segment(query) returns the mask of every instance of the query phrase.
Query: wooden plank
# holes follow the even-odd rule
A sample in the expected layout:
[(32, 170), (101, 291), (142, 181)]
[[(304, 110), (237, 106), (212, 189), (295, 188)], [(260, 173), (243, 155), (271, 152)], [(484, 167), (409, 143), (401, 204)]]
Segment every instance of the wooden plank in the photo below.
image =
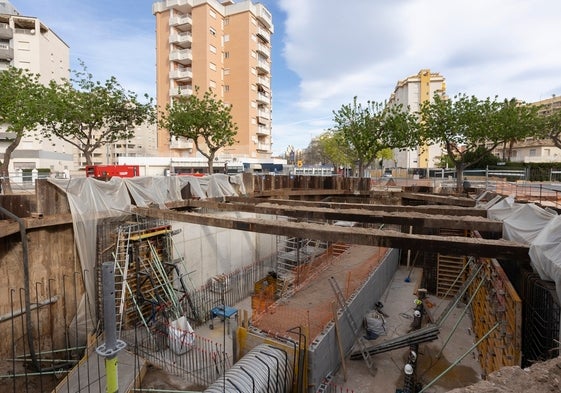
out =
[(190, 213), (149, 208), (138, 208), (133, 208), (133, 212), (142, 216), (173, 221), (187, 222), (202, 225), (269, 234), (345, 243), (404, 249), (421, 249), (425, 251), (440, 252), (453, 255), (483, 256), (508, 259), (512, 258), (522, 261), (529, 261), (529, 245), (503, 240), (480, 239), (470, 238), (420, 235), (408, 234), (390, 230), (380, 230), (369, 228), (359, 228), (284, 221), (246, 218), (220, 217), (208, 214)]

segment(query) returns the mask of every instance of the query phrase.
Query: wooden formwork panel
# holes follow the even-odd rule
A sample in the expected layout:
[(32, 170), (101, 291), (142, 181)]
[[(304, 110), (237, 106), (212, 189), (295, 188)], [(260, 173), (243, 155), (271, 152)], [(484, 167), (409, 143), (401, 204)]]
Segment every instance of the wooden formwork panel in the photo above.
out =
[(463, 282), (463, 277), (459, 277), (464, 267), (467, 258), (463, 256), (454, 256), (439, 254), (437, 256), (437, 291), (436, 293), (438, 297), (453, 297), (457, 293)]
[[(472, 305), (474, 334), (477, 340), (482, 337), (499, 322), (499, 326), (478, 346), (480, 361), (484, 374), (487, 375), (505, 366), (521, 366), (522, 303), (520, 298), (497, 260), (493, 259), (479, 259), (478, 263), (483, 264), (483, 268), (469, 288), (470, 299), (474, 295)], [(471, 269), (477, 268), (475, 264)]]

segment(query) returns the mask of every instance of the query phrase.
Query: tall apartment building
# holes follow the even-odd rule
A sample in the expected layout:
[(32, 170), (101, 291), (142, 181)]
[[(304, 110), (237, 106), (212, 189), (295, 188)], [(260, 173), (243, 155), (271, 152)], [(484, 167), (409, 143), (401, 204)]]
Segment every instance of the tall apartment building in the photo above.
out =
[[(389, 104), (402, 105), (409, 108), (411, 113), (418, 112), (423, 102), (431, 100), (436, 93), (445, 95), (446, 91), (446, 87), (445, 78), (438, 73), (433, 73), (428, 69), (422, 69), (417, 74), (398, 81), (394, 90), (389, 99)], [(433, 168), (437, 166), (439, 158), (443, 154), (441, 146), (435, 145), (424, 145), (411, 150), (401, 151), (394, 151), (394, 156), (395, 166), (399, 168)]]
[[(217, 154), (223, 160), (247, 157), (254, 159), (266, 159), (272, 156), (271, 119), (272, 106), (271, 87), (271, 36), (273, 32), (272, 15), (262, 4), (255, 4), (248, 0), (237, 3), (229, 0), (165, 0), (153, 3), (153, 10), (156, 20), (156, 58), (157, 104), (161, 110), (176, 97), (193, 94), (196, 86), (201, 94), (210, 89), (225, 103), (231, 105), (233, 120), (238, 125), (237, 144), (224, 149)], [(181, 157), (197, 157), (193, 141), (171, 139), (167, 130), (159, 129), (158, 134), (158, 150), (160, 154)]]
[[(46, 84), (51, 80), (59, 80), (69, 77), (69, 46), (61, 39), (47, 26), (35, 17), (21, 15), (10, 2), (0, 0), (0, 72), (11, 66), (26, 69), (35, 74), (40, 74), (40, 81)], [(72, 146), (62, 141), (49, 141), (41, 138), (37, 138), (31, 133), (22, 139), (19, 146), (12, 154), (10, 165), (10, 172), (26, 169), (47, 168), (54, 172), (59, 172), (72, 169), (73, 163)], [(0, 125), (0, 157), (3, 157), (3, 153), (11, 140), (11, 135), (5, 132), (5, 126)]]

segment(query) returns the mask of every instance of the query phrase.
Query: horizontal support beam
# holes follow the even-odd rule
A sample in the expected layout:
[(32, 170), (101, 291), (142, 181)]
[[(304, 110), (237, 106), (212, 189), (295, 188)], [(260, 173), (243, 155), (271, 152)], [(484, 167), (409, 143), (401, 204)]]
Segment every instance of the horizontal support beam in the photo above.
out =
[[(48, 215), (41, 218), (23, 218), (26, 230), (40, 228), (72, 223), (72, 215), (69, 213), (63, 213), (65, 214)], [(2, 238), (19, 232), (20, 231), (18, 222), (11, 220), (2, 220), (0, 223), (0, 238)]]
[(242, 219), (227, 217), (220, 217), (215, 215), (136, 207), (132, 212), (147, 217), (237, 230), (255, 232), (276, 235), (346, 243), (393, 248), (419, 250), (444, 253), (448, 255), (461, 255), (487, 257), (502, 259), (513, 259), (525, 261), (529, 261), (529, 246), (511, 241), (457, 237), (416, 235), (389, 230), (380, 230), (369, 228), (343, 227), (310, 223), (246, 218)]
[(331, 208), (315, 207), (287, 206), (265, 201), (256, 204), (239, 201), (227, 203), (214, 200), (191, 200), (189, 206), (215, 209), (225, 211), (238, 211), (285, 216), (309, 220), (325, 220), (383, 224), (412, 226), (422, 228), (440, 228), (486, 232), (492, 232), (502, 234), (502, 222), (474, 216), (448, 216), (414, 212), (407, 213), (364, 210), (359, 208), (339, 210)]
[[(226, 197), (224, 201), (229, 202), (239, 202), (243, 203), (254, 204), (266, 202), (278, 204), (278, 205), (308, 207), (322, 207), (336, 209), (358, 209), (378, 211), (410, 213), (415, 212), (431, 214), (458, 216), (474, 216), (487, 217), (487, 210), (478, 208), (454, 206), (436, 205), (421, 205), (417, 206), (397, 205), (375, 204), (347, 203), (323, 201), (318, 202), (294, 200), (271, 199), (236, 197)], [(219, 201), (223, 201), (221, 197)]]

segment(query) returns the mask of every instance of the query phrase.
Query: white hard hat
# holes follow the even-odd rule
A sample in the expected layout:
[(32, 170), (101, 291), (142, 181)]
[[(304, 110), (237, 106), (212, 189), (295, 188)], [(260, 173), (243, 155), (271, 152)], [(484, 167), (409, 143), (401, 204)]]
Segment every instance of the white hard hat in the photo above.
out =
[(415, 310), (414, 312), (414, 316), (417, 317), (421, 317), (421, 312), (419, 310)]
[(413, 369), (412, 365), (408, 363), (407, 363), (404, 368), (404, 370), (405, 374), (410, 375), (412, 375), (414, 370)]

